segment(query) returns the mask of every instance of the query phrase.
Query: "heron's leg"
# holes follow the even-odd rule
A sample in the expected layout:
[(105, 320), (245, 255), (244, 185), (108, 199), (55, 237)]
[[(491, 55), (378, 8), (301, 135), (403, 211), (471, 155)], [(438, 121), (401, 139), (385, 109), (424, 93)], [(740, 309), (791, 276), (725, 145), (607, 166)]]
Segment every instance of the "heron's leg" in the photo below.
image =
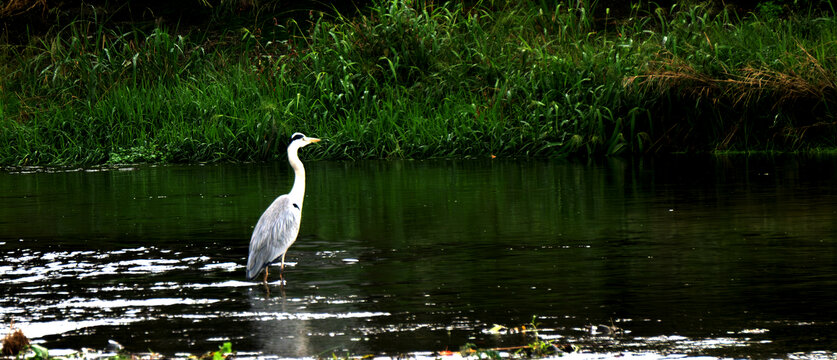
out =
[(265, 267), (265, 273), (264, 277), (263, 282), (265, 285), (268, 283), (268, 269), (269, 268)]
[(283, 277), (284, 265), (285, 253), (283, 253), (281, 261), (280, 274), (280, 281), (283, 285), (284, 283)]

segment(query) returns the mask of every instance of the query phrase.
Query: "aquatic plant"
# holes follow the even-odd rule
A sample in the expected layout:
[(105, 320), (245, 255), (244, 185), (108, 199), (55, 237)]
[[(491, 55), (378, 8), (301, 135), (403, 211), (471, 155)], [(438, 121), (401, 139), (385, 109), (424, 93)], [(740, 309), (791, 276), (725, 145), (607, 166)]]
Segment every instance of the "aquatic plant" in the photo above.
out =
[[(47, 360), (52, 358), (49, 355), (48, 349), (42, 346), (35, 344), (29, 344), (24, 350), (24, 352), (32, 351), (32, 355), (28, 356), (24, 356), (25, 359), (34, 360)], [(17, 355), (20, 356), (20, 354)]]
[(495, 324), (492, 328), (487, 330), (487, 333), (495, 335), (523, 334), (526, 338), (532, 340), (528, 344), (508, 347), (501, 347), (486, 349), (481, 349), (470, 343), (465, 344), (459, 352), (464, 356), (471, 354), (489, 354), (486, 356), (500, 356), (500, 352), (505, 352), (516, 358), (538, 358), (563, 354), (564, 353), (577, 351), (579, 349), (571, 344), (562, 344), (556, 341), (547, 341), (542, 339), (539, 335), (537, 316), (533, 316), (529, 324), (511, 328)]
[(201, 360), (224, 360), (230, 356), (235, 356), (232, 350), (232, 346), (231, 342), (225, 342), (219, 346), (219, 350), (207, 353), (199, 357), (195, 357), (193, 356), (189, 358), (195, 358)]
[(525, 348), (518, 350), (516, 354), (524, 354), (527, 356), (542, 357), (562, 353), (563, 351), (559, 348), (559, 344), (541, 339), (538, 332), (537, 316), (536, 315), (532, 317), (529, 329), (527, 329), (527, 333), (532, 337), (532, 342)]

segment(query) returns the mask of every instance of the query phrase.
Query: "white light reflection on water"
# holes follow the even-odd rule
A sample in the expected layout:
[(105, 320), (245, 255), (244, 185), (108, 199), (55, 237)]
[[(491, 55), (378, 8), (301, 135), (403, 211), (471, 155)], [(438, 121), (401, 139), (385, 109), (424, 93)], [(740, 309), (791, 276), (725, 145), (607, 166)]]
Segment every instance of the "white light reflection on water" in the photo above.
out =
[[(20, 256), (4, 258), (4, 261), (12, 264), (0, 266), (0, 284), (19, 284), (43, 282), (56, 279), (73, 277), (78, 279), (123, 274), (157, 274), (171, 271), (188, 269), (183, 260), (175, 259), (156, 258), (120, 260), (109, 262), (102, 262), (101, 260), (121, 255), (136, 253), (149, 254), (154, 251), (163, 254), (169, 252), (146, 247), (115, 250), (110, 252), (84, 251), (25, 252)], [(235, 264), (229, 263), (222, 265), (228, 268), (235, 268)]]
[[(22, 278), (9, 279), (0, 281), (0, 284), (13, 284), (30, 283), (39, 282), (48, 278), (44, 275), (31, 275), (33, 276), (21, 277)], [(3, 274), (4, 275), (11, 275), (11, 273)]]
[(235, 271), (239, 269), (242, 269), (246, 266), (231, 262), (227, 262), (223, 263), (206, 264), (199, 269), (203, 271), (221, 270), (229, 272)]
[[(113, 326), (124, 325), (143, 320), (135, 318), (105, 318), (107, 319), (84, 320), (61, 320), (42, 322), (15, 322), (15, 329), (21, 329), (28, 338), (33, 339), (37, 339), (52, 335), (58, 335), (86, 328), (101, 326)], [(6, 334), (12, 330), (5, 326), (0, 328), (0, 333)], [(51, 356), (53, 351), (51, 348), (50, 352)]]
[(153, 290), (166, 290), (181, 289), (185, 288), (190, 289), (219, 288), (242, 287), (252, 287), (258, 283), (235, 280), (230, 280), (226, 281), (213, 283), (201, 283), (181, 284), (172, 282), (158, 283), (148, 289)]
[(130, 300), (124, 299), (112, 300), (90, 299), (74, 298), (55, 305), (56, 308), (87, 308), (108, 309), (117, 308), (140, 307), (152, 307), (178, 305), (190, 305), (211, 304), (220, 301), (216, 299), (199, 299), (177, 298), (157, 298), (138, 300)]
[(336, 313), (299, 313), (277, 312), (238, 312), (236, 313), (222, 312), (211, 314), (190, 314), (176, 315), (170, 316), (175, 318), (198, 319), (229, 318), (239, 318), (262, 321), (289, 320), (311, 320), (334, 319), (367, 318), (382, 316), (390, 316), (390, 313), (382, 312), (358, 312)]

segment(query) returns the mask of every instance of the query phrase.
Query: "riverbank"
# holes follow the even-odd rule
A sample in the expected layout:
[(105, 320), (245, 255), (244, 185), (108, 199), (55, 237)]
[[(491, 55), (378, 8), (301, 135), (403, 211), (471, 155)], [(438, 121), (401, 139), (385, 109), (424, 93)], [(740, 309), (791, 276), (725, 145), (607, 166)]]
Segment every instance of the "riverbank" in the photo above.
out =
[(283, 159), (286, 138), (296, 130), (328, 140), (306, 151), (306, 158), (333, 159), (475, 157), (549, 157), (725, 151), (814, 151), (837, 148), (837, 22), (833, 9), (782, 14), (742, 13), (708, 4), (660, 8), (636, 5), (631, 12), (612, 19), (609, 10), (566, 3), (555, 6), (494, 4), (413, 6), (403, 0), (375, 4), (353, 16), (312, 11), (306, 19), (291, 19), (211, 31), (162, 24), (140, 27), (108, 23), (102, 14), (88, 14), (15, 45), (6, 40), (0, 52), (0, 69), (4, 74), (0, 90), (0, 165), (89, 165), (102, 163), (260, 161)]

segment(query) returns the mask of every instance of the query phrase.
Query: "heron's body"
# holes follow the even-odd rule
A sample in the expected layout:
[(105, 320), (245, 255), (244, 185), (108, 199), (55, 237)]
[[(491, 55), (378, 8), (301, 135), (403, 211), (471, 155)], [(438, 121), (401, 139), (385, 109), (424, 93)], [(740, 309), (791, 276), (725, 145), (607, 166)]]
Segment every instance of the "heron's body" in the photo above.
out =
[(295, 208), (289, 195), (282, 195), (275, 200), (261, 216), (255, 228), (251, 238), (247, 270), (247, 279), (253, 279), (269, 265), (279, 260), (293, 243), (297, 237), (300, 226), (301, 214), (301, 204), (298, 204), (299, 209)]
[(260, 217), (254, 229), (250, 242), (246, 276), (248, 280), (255, 278), (260, 272), (265, 271), (264, 283), (267, 283), (267, 266), (281, 260), (284, 267), (284, 255), (296, 239), (300, 228), (305, 188), (305, 170), (297, 154), (298, 148), (320, 140), (313, 138), (308, 138), (296, 132), (292, 137), (288, 150), (288, 158), (295, 175), (294, 184), (291, 192), (276, 198)]

